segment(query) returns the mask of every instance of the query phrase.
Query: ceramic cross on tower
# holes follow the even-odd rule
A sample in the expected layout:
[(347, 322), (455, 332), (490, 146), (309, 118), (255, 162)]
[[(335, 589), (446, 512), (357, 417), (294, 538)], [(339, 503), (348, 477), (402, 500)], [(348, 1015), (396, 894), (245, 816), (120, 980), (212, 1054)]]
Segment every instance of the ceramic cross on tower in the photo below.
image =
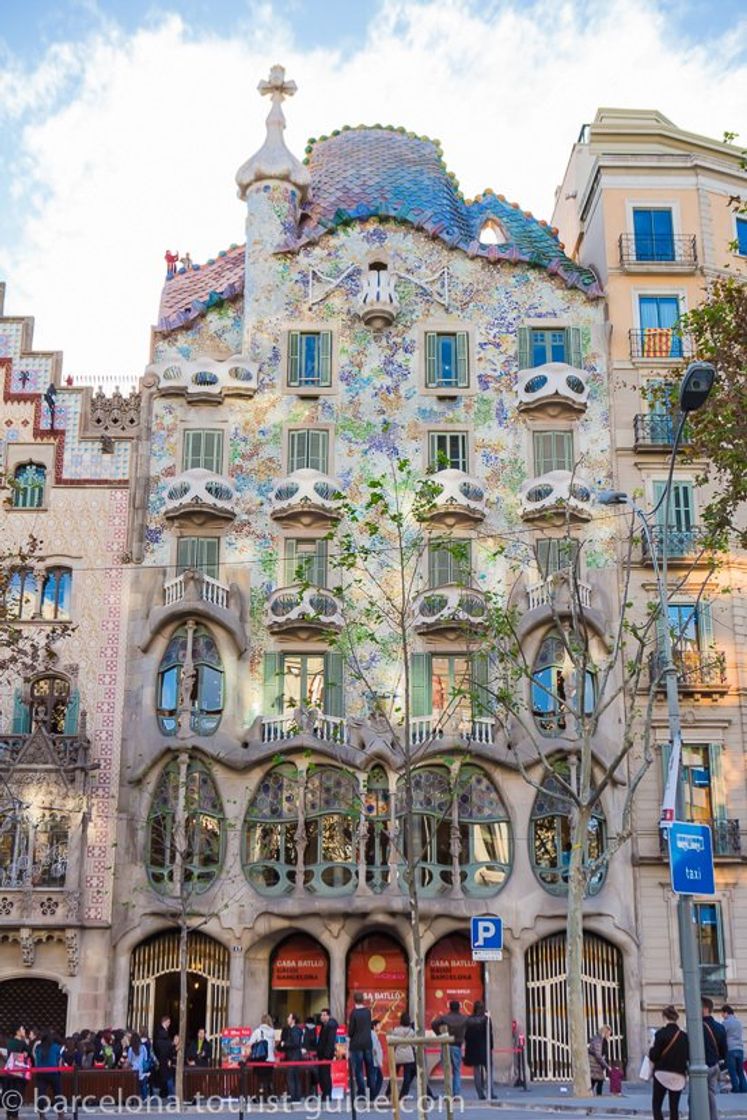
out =
[(293, 81), (285, 81), (285, 68), (277, 64), (271, 67), (269, 79), (260, 81), (257, 88), (261, 95), (271, 94), (273, 103), (280, 104), (287, 97), (293, 96), (297, 90), (297, 84)]

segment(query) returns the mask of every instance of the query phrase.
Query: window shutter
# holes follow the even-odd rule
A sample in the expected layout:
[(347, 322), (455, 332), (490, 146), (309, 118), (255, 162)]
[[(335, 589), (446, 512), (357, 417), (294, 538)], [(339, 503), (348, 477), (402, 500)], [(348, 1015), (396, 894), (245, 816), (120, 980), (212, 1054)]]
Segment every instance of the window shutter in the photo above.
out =
[(285, 544), (284, 579), (284, 585), (289, 586), (296, 582), (298, 568), (297, 547), (297, 543), (295, 539), (286, 539)]
[(21, 689), (16, 689), (14, 693), (13, 702), (12, 734), (28, 734), (30, 731), (30, 713), (29, 706), (23, 702)]
[(519, 327), (517, 333), (518, 370), (520, 371), (531, 368), (530, 351), (530, 332), (528, 327)]
[(431, 680), (431, 656), (426, 653), (416, 653), (411, 656), (410, 684), (411, 692), (411, 714), (414, 719), (429, 716), (432, 711)]
[(316, 541), (316, 552), (314, 563), (312, 581), (315, 585), (321, 588), (326, 588), (328, 585), (328, 542), (324, 538)]
[(319, 335), (319, 348), (318, 363), (319, 385), (323, 387), (329, 387), (331, 384), (331, 345), (332, 337), (330, 331), (321, 331)]
[(480, 653), (472, 655), (472, 701), (473, 719), (487, 716), (490, 712), (489, 679), (489, 660), (487, 654)]
[(573, 443), (573, 434), (571, 431), (557, 433), (558, 450), (559, 462), (563, 463), (562, 469), (569, 471), (573, 471), (574, 462)]
[(199, 452), (201, 440), (201, 432), (197, 431), (185, 431), (184, 436), (182, 469), (186, 471), (194, 468), (199, 465)]
[(311, 468), (319, 471), (322, 473), (327, 473), (328, 467), (328, 432), (321, 430), (309, 430), (307, 434), (308, 436), (308, 446), (307, 465)]
[(551, 447), (552, 433), (540, 432), (533, 433), (534, 445), (534, 459), (535, 475), (538, 476), (544, 475), (550, 468), (547, 464), (551, 457)]
[(694, 521), (694, 497), (692, 484), (688, 482), (673, 483), (672, 492), (672, 498), (673, 524), (678, 531), (687, 531), (692, 528)]
[(340, 718), (344, 715), (343, 672), (343, 663), (342, 654), (335, 652), (327, 652), (324, 659), (325, 663), (324, 668), (325, 675), (324, 690), (324, 715)]
[(460, 387), (467, 387), (469, 383), (468, 342), (468, 333), (460, 330), (456, 335), (457, 377), (457, 385)]
[(429, 553), (429, 588), (436, 588), (452, 582), (452, 557), (447, 542), (438, 542), (430, 546)]
[(300, 332), (296, 331), (290, 331), (288, 335), (288, 385), (292, 387), (298, 386), (300, 382)]
[(263, 707), (263, 715), (267, 717), (276, 717), (283, 715), (283, 690), (284, 686), (283, 673), (283, 655), (278, 653), (265, 653), (264, 660)]
[(78, 729), (80, 698), (79, 691), (76, 689), (71, 692), (65, 715), (63, 734), (72, 736), (76, 734)]
[(726, 798), (722, 765), (722, 746), (718, 743), (711, 743), (709, 747), (709, 762), (711, 785), (711, 797), (714, 819), (721, 821), (727, 818)]
[(583, 364), (581, 338), (581, 329), (578, 327), (571, 327), (567, 329), (567, 348), (569, 359), (569, 364), (575, 368), (581, 370), (583, 369)]
[(218, 473), (216, 465), (216, 433), (212, 431), (205, 431), (203, 435), (203, 453), (200, 465), (203, 469), (209, 470)]
[(701, 652), (704, 652), (712, 648), (714, 644), (713, 622), (711, 604), (701, 601), (698, 610), (698, 641)]
[(425, 336), (426, 348), (426, 386), (431, 387), (436, 386), (438, 381), (437, 358), (437, 336), (435, 332), (427, 332)]
[(198, 566), (204, 573), (214, 579), (218, 579), (219, 567), (218, 556), (219, 558), (219, 541), (215, 538), (198, 538), (197, 542), (198, 548)]
[(289, 473), (292, 473), (307, 466), (307, 440), (308, 432), (305, 430), (297, 430), (289, 432), (289, 448), (288, 463)]

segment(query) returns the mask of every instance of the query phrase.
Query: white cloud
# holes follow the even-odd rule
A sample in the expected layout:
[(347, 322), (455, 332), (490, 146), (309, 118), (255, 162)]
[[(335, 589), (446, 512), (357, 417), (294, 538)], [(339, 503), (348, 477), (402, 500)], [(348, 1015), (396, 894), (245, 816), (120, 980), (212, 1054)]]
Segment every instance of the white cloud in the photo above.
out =
[[(272, 62), (283, 61), (300, 92), (287, 107), (289, 146), (300, 155), (307, 139), (349, 123), (394, 123), (441, 139), (447, 163), (469, 196), (489, 185), (541, 217), (550, 217), (554, 191), (582, 122), (591, 120), (599, 104), (658, 108), (683, 127), (718, 137), (727, 127), (747, 136), (747, 66), (739, 52), (747, 37), (747, 23), (731, 30), (729, 40), (679, 46), (663, 10), (644, 0), (615, 0), (604, 6), (577, 2), (500, 5), (479, 11), (453, 0), (391, 0), (372, 18), (366, 43), (343, 55), (333, 48), (303, 51), (285, 24), (274, 29), (265, 4), (254, 9), (253, 23), (233, 38), (199, 34), (173, 15), (128, 37), (108, 24), (85, 42), (54, 47), (33, 74), (9, 68), (0, 94), (15, 113), (34, 108), (34, 120), (25, 127), (9, 187), (24, 197), (26, 217), (15, 243), (0, 250), (8, 285), (7, 310), (36, 316), (36, 346), (64, 349), (67, 372), (140, 372), (147, 359), (150, 325), (156, 319), (165, 248), (176, 248), (202, 260), (243, 237), (243, 206), (234, 195), (234, 170), (261, 144), (266, 108), (254, 90)], [(45, 114), (43, 107), (62, 91), (63, 103)]]

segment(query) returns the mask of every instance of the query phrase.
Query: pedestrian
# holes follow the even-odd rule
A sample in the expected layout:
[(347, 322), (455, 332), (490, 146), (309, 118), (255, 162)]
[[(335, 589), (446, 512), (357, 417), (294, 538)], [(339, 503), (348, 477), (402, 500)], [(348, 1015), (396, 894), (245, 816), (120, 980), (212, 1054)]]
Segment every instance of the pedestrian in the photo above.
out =
[[(320, 1014), (321, 1027), (317, 1042), (317, 1056), (321, 1063), (331, 1062), (336, 1056), (336, 1051), (338, 1024), (337, 1020), (332, 1017), (329, 1008), (323, 1008)], [(319, 1064), (319, 1079), (322, 1102), (331, 1100), (332, 1081), (331, 1076), (331, 1066), (326, 1064)]]
[(608, 1052), (608, 1040), (611, 1035), (611, 1026), (603, 1025), (590, 1041), (588, 1048), (592, 1092), (602, 1096), (605, 1078), (610, 1068), (607, 1056)]
[(372, 1092), (373, 1080), (373, 1053), (372, 1020), (370, 1009), (366, 1007), (362, 992), (355, 992), (353, 996), (354, 1007), (349, 1016), (348, 1027), (349, 1051), (352, 1063), (355, 1082), (355, 1090), (358, 1097), (363, 1097)]
[[(293, 1013), (289, 1013), (287, 1017), (287, 1025), (282, 1029), (279, 1048), (288, 1063), (296, 1063), (302, 1061), (302, 1050), (304, 1033), (297, 1016)], [(291, 1101), (297, 1102), (301, 1100), (299, 1067), (295, 1064), (289, 1066), (287, 1072), (287, 1092)]]
[(149, 1095), (149, 1086), (148, 1051), (142, 1043), (139, 1035), (135, 1032), (131, 1032), (129, 1047), (127, 1053), (127, 1061), (129, 1068), (136, 1072), (141, 1100), (146, 1101)]
[(35, 1050), (35, 1064), (41, 1071), (36, 1076), (35, 1088), (37, 1101), (37, 1109), (40, 1120), (45, 1120), (47, 1104), (52, 1104), (60, 1119), (64, 1114), (64, 1099), (62, 1095), (60, 1074), (52, 1071), (60, 1067), (61, 1046), (57, 1038), (48, 1031), (43, 1031)]
[[(415, 1054), (413, 1046), (404, 1041), (402, 1043), (396, 1042), (394, 1054), (396, 1066), (402, 1066), (403, 1079), (399, 1094), (401, 1100), (407, 1096), (411, 1086), (416, 1077), (416, 1069)], [(408, 1013), (404, 1012), (400, 1015), (399, 1025), (391, 1031), (391, 1035), (404, 1040), (415, 1037), (415, 1031)], [(391, 1095), (391, 1083), (387, 1095)]]
[(196, 1039), (189, 1043), (185, 1053), (186, 1061), (189, 1066), (195, 1067), (206, 1068), (210, 1066), (212, 1062), (212, 1047), (210, 1042), (206, 1035), (205, 1027), (198, 1028)]
[(669, 1120), (678, 1120), (680, 1095), (685, 1086), (689, 1054), (689, 1045), (687, 1034), (677, 1026), (679, 1015), (673, 1005), (668, 1005), (661, 1011), (666, 1024), (656, 1032), (648, 1055), (654, 1070), (652, 1085), (652, 1110), (653, 1120), (663, 1120), (662, 1105), (668, 1093), (669, 1111)]
[(451, 1000), (449, 1004), (449, 1012), (433, 1020), (431, 1026), (435, 1033), (447, 1033), (455, 1040), (449, 1045), (452, 1069), (452, 1095), (457, 1096), (461, 1095), (462, 1048), (464, 1041), (467, 1017), (461, 1013), (459, 1000)]
[(491, 1066), (490, 1084), (493, 1086), (492, 1095), (495, 1099), (495, 1081), (492, 1068), (493, 1034), (492, 1023), (487, 1015), (482, 1001), (477, 1000), (465, 1026), (465, 1041), (464, 1064), (473, 1068), (475, 1088), (479, 1099), (486, 1100), (488, 1095), (488, 1062)]
[(736, 1017), (734, 1010), (729, 1004), (724, 1004), (721, 1009), (723, 1024), (726, 1035), (727, 1057), (727, 1066), (733, 1093), (747, 1093), (747, 1081), (744, 1070), (744, 1034), (742, 1022)]
[(271, 1095), (272, 1083), (272, 1068), (270, 1064), (275, 1062), (275, 1032), (272, 1017), (268, 1014), (264, 1014), (258, 1027), (254, 1029), (249, 1039), (249, 1063), (262, 1063), (257, 1069), (257, 1079), (258, 1093), (260, 1100)]
[(153, 1050), (155, 1058), (158, 1063), (157, 1080), (157, 1086), (162, 1097), (168, 1095), (169, 1063), (172, 1045), (170, 1032), (171, 1020), (169, 1015), (163, 1015), (155, 1031), (153, 1039)]
[[(302, 1047), (304, 1060), (312, 1063), (318, 1056), (318, 1044), (317, 1025), (313, 1017), (309, 1016), (305, 1021)], [(317, 1096), (319, 1092), (319, 1068), (315, 1063), (306, 1067), (309, 1078), (309, 1095)]]
[(708, 1073), (707, 1078), (710, 1115), (710, 1120), (718, 1120), (718, 1107), (716, 1097), (719, 1090), (719, 1082), (721, 1069), (727, 1066), (727, 1056), (726, 1032), (724, 1026), (713, 1017), (714, 1002), (711, 998), (703, 996), (701, 1000), (702, 1008), (705, 1057)]
[(371, 1088), (371, 1095), (374, 1100), (380, 1095), (383, 1082), (383, 1049), (379, 1038), (377, 1032), (380, 1022), (379, 1018), (372, 1020), (372, 1058), (373, 1080)]
[(2, 1081), (2, 1104), (6, 1112), (6, 1120), (17, 1120), (26, 1082), (30, 1077), (31, 1062), (24, 1024), (14, 1023), (10, 1027), (6, 1044), (6, 1058)]

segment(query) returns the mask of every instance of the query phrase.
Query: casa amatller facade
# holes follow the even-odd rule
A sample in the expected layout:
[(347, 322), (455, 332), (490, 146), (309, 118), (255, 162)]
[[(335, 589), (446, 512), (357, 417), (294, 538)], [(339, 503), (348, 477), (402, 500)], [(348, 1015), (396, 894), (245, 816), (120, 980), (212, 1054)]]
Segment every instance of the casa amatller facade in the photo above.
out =
[[(412, 735), (430, 741), (415, 775), (415, 815), (424, 852), (420, 884), (427, 1012), (483, 997), (483, 967), (470, 961), (468, 918), (498, 912), (507, 934), (504, 960), (490, 968), (490, 1002), (500, 1047), (510, 1050), (514, 1020), (526, 1035), (532, 1077), (568, 1075), (564, 982), (567, 819), (561, 799), (537, 794), (515, 769), (500, 723), (472, 701), (443, 716), (457, 681), (481, 682), (487, 670), (472, 641), (490, 594), (509, 595), (519, 614), (524, 654), (537, 673), (554, 669), (550, 578), (567, 564), (562, 525), (584, 538), (582, 592), (596, 643), (614, 626), (619, 602), (618, 525), (593, 502), (597, 487), (656, 490), (665, 477), (672, 418), (648, 385), (687, 356), (668, 301), (726, 266), (730, 252), (728, 197), (745, 178), (732, 149), (681, 132), (658, 115), (601, 114), (576, 147), (558, 197), (557, 230), (491, 191), (465, 201), (435, 142), (398, 128), (345, 128), (309, 143), (303, 163), (285, 145), (283, 103), (297, 89), (277, 66), (259, 89), (270, 101), (265, 143), (236, 173), (247, 238), (202, 265), (170, 260), (148, 364), (136, 394), (113, 399), (62, 384), (58, 357), (31, 352), (28, 324), (0, 318), (4, 475), (15, 480), (3, 518), (15, 542), (31, 530), (43, 539), (48, 562), (16, 591), (20, 624), (41, 627), (52, 618), (75, 624), (53, 673), (8, 687), (0, 743), (0, 994), (62, 1030), (109, 1023), (145, 1026), (178, 1007), (178, 924), (172, 900), (177, 846), (186, 835), (191, 904), (204, 916), (189, 945), (189, 1022), (209, 1032), (329, 1006), (341, 1018), (356, 987), (368, 993), (387, 1022), (408, 1007), (412, 943), (397, 838), (403, 815), (399, 763), (367, 696), (328, 637), (343, 625), (330, 554), (339, 493), (355, 502), (394, 457), (411, 463), (440, 486), (413, 627)], [(714, 823), (719, 895), (698, 908), (703, 982), (738, 1005), (747, 997), (742, 925), (747, 919), (743, 865), (745, 624), (741, 595), (698, 597), (696, 570), (683, 590), (681, 610), (698, 603), (683, 672), (689, 813)], [(614, 1055), (635, 1062), (662, 1003), (680, 999), (674, 915), (657, 827), (663, 772), (656, 766), (637, 805), (636, 835), (590, 886), (585, 922), (590, 1026), (612, 1022)], [(693, 466), (677, 466), (682, 559), (698, 522)], [(611, 787), (593, 823), (590, 845), (600, 848), (626, 793), (622, 781)], [(396, 693), (396, 675), (384, 642), (366, 662), (377, 695)], [(615, 707), (600, 730), (600, 758), (619, 732)], [(651, 596), (650, 564), (642, 555), (635, 576), (641, 595)], [(654, 714), (662, 764), (667, 750), (664, 702)], [(440, 545), (445, 533), (460, 542), (465, 569)], [(738, 587), (744, 559), (734, 555), (723, 578)], [(529, 557), (518, 583), (511, 569), (521, 547)], [(58, 387), (53, 418), (43, 396), (50, 382)], [(715, 648), (719, 669), (703, 669)], [(461, 759), (459, 797), (451, 785)]]

